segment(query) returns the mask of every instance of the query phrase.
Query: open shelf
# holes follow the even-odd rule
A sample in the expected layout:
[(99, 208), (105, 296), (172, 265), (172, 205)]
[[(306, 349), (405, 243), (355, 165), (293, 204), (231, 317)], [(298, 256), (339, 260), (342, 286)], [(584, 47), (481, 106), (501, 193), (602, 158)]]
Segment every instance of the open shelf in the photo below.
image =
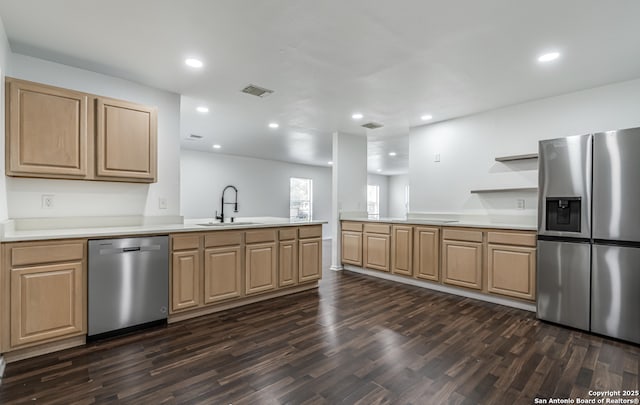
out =
[(524, 160), (537, 159), (539, 154), (535, 153), (530, 154), (512, 155), (508, 156), (496, 157), (494, 161), (503, 162), (515, 161)]
[(532, 191), (536, 191), (539, 189), (536, 187), (513, 187), (509, 188), (505, 188), (483, 189), (477, 189), (469, 191), (472, 193), (483, 193), (504, 192), (513, 192)]

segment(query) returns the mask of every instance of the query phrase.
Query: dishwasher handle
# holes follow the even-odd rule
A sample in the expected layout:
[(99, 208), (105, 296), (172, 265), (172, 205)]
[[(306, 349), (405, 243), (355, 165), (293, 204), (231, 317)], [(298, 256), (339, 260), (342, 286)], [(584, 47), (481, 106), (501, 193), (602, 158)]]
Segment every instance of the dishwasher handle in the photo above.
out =
[(119, 248), (103, 248), (99, 250), (99, 255), (106, 255), (124, 253), (134, 252), (153, 251), (157, 251), (161, 249), (160, 245), (148, 245), (146, 246), (139, 246)]

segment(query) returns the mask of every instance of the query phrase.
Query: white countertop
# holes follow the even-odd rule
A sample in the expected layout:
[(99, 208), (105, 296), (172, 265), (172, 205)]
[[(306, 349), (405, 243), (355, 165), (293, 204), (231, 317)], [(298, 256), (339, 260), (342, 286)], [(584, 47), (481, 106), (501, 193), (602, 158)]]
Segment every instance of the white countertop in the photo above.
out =
[(119, 226), (79, 227), (48, 229), (35, 229), (23, 230), (6, 227), (0, 236), (0, 241), (7, 242), (42, 240), (79, 238), (94, 238), (117, 237), (137, 235), (153, 235), (186, 232), (198, 232), (222, 230), (277, 227), (315, 225), (327, 223), (327, 221), (294, 221), (284, 218), (268, 218), (244, 218), (233, 223), (217, 224), (213, 226), (204, 226), (199, 224), (210, 223), (211, 219), (194, 219), (186, 220), (182, 223)]
[(343, 221), (374, 222), (381, 223), (406, 224), (439, 226), (454, 227), (469, 227), (480, 228), (503, 229), (518, 230), (537, 231), (537, 225), (529, 220), (524, 220), (519, 223), (513, 220), (510, 222), (501, 218), (461, 218), (457, 219), (449, 218), (425, 218), (415, 219), (393, 218), (381, 218), (375, 219), (354, 217), (352, 218), (349, 217), (340, 219)]

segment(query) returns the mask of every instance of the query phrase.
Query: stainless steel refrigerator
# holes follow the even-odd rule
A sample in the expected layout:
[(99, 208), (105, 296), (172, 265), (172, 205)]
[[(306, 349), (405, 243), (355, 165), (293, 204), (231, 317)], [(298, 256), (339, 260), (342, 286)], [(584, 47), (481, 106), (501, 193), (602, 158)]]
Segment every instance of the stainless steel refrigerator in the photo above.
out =
[(640, 156), (640, 128), (636, 128), (541, 141), (539, 147), (538, 261), (537, 276), (537, 316), (541, 319), (633, 342), (640, 343)]

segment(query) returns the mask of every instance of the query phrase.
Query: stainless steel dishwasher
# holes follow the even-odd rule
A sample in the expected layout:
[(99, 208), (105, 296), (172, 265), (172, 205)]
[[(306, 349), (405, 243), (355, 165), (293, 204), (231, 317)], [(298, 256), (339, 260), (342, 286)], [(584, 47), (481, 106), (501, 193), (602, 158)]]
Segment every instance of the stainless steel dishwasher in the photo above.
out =
[(88, 241), (88, 336), (93, 339), (127, 332), (138, 327), (143, 327), (166, 322), (167, 315), (169, 270), (168, 236), (154, 236), (154, 237), (93, 240)]

